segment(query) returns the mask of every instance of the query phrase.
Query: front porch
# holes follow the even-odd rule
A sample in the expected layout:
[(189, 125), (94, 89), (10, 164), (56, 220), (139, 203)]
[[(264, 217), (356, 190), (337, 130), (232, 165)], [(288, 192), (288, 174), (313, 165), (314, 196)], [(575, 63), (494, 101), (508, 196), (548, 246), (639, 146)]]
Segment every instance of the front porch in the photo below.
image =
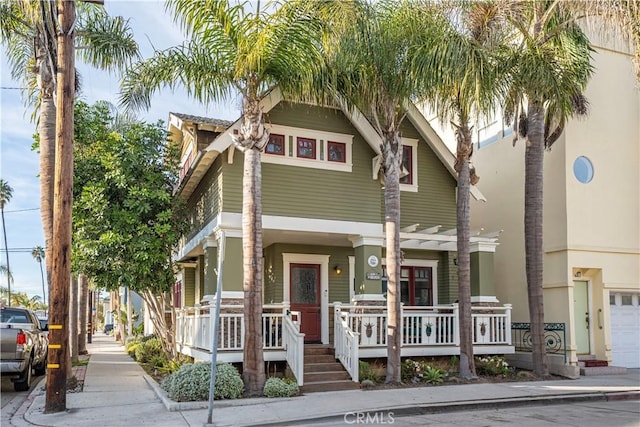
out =
[[(336, 359), (340, 361), (354, 382), (358, 382), (358, 362), (360, 358), (386, 357), (386, 330), (387, 314), (386, 307), (346, 305), (337, 302), (330, 305), (329, 342)], [(402, 307), (401, 357), (460, 355), (460, 351), (458, 304), (432, 306)], [(264, 305), (262, 334), (265, 361), (286, 361), (300, 386), (304, 385), (305, 361), (305, 336), (301, 331), (301, 315), (285, 303)], [(511, 305), (472, 306), (472, 321), (474, 354), (506, 354), (515, 353), (511, 340)], [(176, 324), (176, 340), (178, 351), (199, 360), (210, 360), (213, 334), (212, 306), (186, 308), (179, 311)], [(223, 305), (220, 317), (217, 360), (221, 362), (242, 362), (245, 327), (243, 305)]]

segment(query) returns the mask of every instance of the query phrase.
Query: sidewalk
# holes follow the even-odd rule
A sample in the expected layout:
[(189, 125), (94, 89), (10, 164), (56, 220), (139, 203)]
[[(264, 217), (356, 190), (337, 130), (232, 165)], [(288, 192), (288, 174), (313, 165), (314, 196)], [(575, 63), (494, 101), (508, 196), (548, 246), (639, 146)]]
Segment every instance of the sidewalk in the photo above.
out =
[[(640, 369), (634, 369), (623, 375), (581, 377), (577, 380), (563, 380), (532, 382), (489, 383), (365, 391), (361, 390), (315, 393), (293, 398), (270, 399), (266, 398), (243, 399), (214, 402), (213, 419), (216, 426), (284, 425), (321, 420), (343, 426), (345, 413), (392, 411), (398, 415), (406, 415), (457, 410), (489, 409), (507, 405), (544, 404), (552, 400), (574, 401), (640, 398)], [(202, 426), (206, 423), (208, 414), (206, 403), (169, 404), (159, 388), (112, 337), (99, 334), (93, 337), (93, 343), (88, 345), (90, 362), (86, 369), (83, 392), (67, 394), (67, 412), (55, 414), (44, 414), (45, 396), (41, 385), (36, 388), (10, 421), (13, 426), (132, 426)]]

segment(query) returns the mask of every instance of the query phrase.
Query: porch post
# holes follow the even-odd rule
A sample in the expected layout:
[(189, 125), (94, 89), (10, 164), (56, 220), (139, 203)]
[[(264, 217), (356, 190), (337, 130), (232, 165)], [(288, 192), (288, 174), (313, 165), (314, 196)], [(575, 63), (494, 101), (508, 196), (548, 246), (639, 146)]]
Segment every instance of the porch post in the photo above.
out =
[[(361, 304), (365, 301), (374, 302), (372, 305), (381, 305), (385, 300), (382, 287), (382, 252), (383, 240), (379, 238), (366, 238), (361, 236), (352, 240), (355, 254), (355, 288), (354, 303)], [(370, 303), (364, 305), (371, 305)]]
[(471, 269), (471, 291), (472, 303), (497, 303), (498, 301), (495, 295), (494, 260), (494, 255), (496, 248), (496, 244), (489, 244), (481, 242), (473, 242), (470, 247)]
[(213, 297), (215, 293), (217, 277), (215, 273), (215, 269), (217, 264), (217, 244), (215, 238), (208, 238), (203, 242), (204, 256), (204, 287), (203, 294), (201, 297), (201, 301), (213, 301)]

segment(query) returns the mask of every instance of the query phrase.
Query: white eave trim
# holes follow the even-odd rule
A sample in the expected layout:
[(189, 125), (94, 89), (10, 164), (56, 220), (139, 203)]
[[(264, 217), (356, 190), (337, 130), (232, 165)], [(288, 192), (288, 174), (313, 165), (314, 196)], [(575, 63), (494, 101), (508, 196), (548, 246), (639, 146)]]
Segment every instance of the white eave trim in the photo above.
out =
[[(457, 174), (454, 168), (455, 157), (446, 146), (438, 134), (434, 130), (426, 119), (415, 106), (412, 102), (405, 102), (404, 107), (407, 112), (407, 116), (423, 138), (429, 144), (443, 164), (445, 165), (453, 177), (457, 180)], [(470, 186), (471, 195), (477, 200), (482, 201), (487, 201), (484, 196), (476, 186)]]

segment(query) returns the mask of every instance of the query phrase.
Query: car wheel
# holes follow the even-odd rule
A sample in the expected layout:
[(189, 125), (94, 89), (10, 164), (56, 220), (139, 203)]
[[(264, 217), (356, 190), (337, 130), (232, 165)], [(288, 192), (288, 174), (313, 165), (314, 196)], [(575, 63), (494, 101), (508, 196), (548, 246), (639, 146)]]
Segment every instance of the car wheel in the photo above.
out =
[(34, 374), (38, 376), (45, 375), (48, 356), (46, 353), (41, 363), (34, 367)]
[(19, 380), (14, 381), (14, 391), (27, 391), (30, 389), (32, 377), (32, 362), (30, 358), (27, 366), (25, 370), (21, 375)]

